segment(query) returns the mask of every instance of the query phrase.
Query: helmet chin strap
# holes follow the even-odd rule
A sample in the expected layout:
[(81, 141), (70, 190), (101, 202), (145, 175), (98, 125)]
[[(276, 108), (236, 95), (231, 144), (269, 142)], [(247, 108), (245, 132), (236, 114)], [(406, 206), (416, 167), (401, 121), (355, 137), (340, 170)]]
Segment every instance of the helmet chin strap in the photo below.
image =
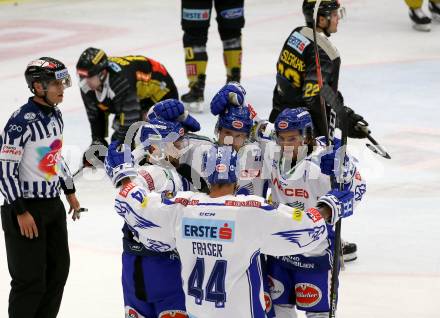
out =
[(43, 85), (43, 89), (44, 95), (41, 96), (36, 93), (35, 88), (34, 91), (33, 91), (35, 95), (36, 96), (43, 99), (49, 106), (54, 107), (58, 105), (58, 104), (53, 103), (50, 101), (49, 100), (47, 96), (47, 85), (44, 81), (42, 84)]

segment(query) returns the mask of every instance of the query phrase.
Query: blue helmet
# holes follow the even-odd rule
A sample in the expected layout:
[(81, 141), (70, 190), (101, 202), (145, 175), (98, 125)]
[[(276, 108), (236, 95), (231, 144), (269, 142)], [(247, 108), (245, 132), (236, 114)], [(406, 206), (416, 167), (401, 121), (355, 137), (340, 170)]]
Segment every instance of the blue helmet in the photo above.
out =
[(229, 105), (221, 115), (220, 113), (217, 124), (217, 128), (224, 128), (249, 134), (253, 126), (253, 121), (251, 117), (251, 112), (247, 106), (243, 106)]
[(298, 107), (300, 108), (295, 108), (291, 109), (287, 108), (282, 111), (278, 116), (275, 121), (275, 129), (277, 133), (287, 131), (299, 130), (301, 134), (305, 134), (308, 128), (313, 135), (313, 125), (311, 116), (307, 109), (302, 107)]
[(140, 129), (140, 141), (145, 148), (154, 144), (161, 144), (170, 142), (174, 142), (184, 135), (184, 129), (180, 122), (174, 122), (170, 121), (160, 118), (152, 118), (147, 124), (143, 125)]
[(237, 182), (237, 177), (236, 173), (237, 169), (237, 152), (230, 146), (213, 146), (207, 153), (204, 157), (204, 164), (205, 170), (208, 175), (208, 182), (211, 184), (228, 184)]

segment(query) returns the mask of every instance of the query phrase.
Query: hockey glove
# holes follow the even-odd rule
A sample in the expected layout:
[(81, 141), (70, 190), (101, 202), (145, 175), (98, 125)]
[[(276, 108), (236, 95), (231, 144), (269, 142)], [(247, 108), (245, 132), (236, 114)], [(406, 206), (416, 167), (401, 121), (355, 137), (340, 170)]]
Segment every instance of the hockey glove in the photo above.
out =
[[(245, 89), (237, 82), (230, 82), (222, 87), (217, 93), (214, 97), (211, 102), (211, 113), (216, 116), (223, 112), (230, 104), (234, 105), (239, 106), (243, 104), (246, 93)], [(233, 97), (230, 100), (230, 93)]]
[(168, 99), (157, 103), (151, 108), (147, 114), (147, 119), (150, 120), (159, 117), (169, 121), (180, 121), (186, 130), (186, 131), (195, 132), (199, 131), (201, 127), (198, 121), (194, 117), (190, 115), (188, 111), (185, 111), (184, 106), (181, 102), (175, 99)]
[(200, 123), (191, 115), (187, 112), (185, 112), (186, 116), (179, 118), (179, 122), (180, 120), (182, 124), (186, 131), (195, 132), (199, 131), (201, 128)]
[[(356, 166), (353, 158), (348, 156), (345, 152), (343, 148), (341, 148), (341, 141), (335, 137), (334, 144), (330, 151), (327, 151), (320, 159), (320, 168), (322, 173), (332, 177), (336, 177), (338, 182), (342, 182), (346, 185), (350, 184), (356, 172)], [(342, 176), (340, 170), (342, 157), (344, 155), (342, 166)], [(342, 178), (340, 181), (340, 176)]]
[(138, 174), (134, 166), (134, 159), (132, 154), (130, 150), (130, 146), (123, 144), (121, 144), (117, 141), (113, 141), (110, 145), (108, 149), (107, 155), (104, 162), (106, 172), (116, 187), (119, 185), (120, 181), (127, 177), (134, 177)]
[(147, 116), (148, 116), (149, 119), (152, 119), (151, 116), (158, 117), (160, 117), (166, 120), (173, 121), (177, 119), (178, 117), (184, 113), (184, 106), (179, 100), (173, 99), (167, 99), (157, 103), (152, 107), (153, 111), (156, 116), (155, 116), (149, 112)]
[(358, 114), (354, 112), (354, 110), (349, 107), (345, 106), (344, 105), (345, 117), (346, 115), (347, 131), (348, 137), (353, 138), (361, 139), (366, 138), (368, 130), (368, 124), (361, 115)]
[(332, 211), (332, 215), (331, 219), (329, 223), (333, 225), (341, 218), (344, 218), (353, 215), (353, 200), (354, 194), (350, 191), (341, 191), (334, 189), (318, 199), (317, 206), (324, 204), (330, 207)]
[(82, 162), (83, 160), (83, 166), (86, 167), (97, 167), (102, 165), (106, 154), (108, 145), (107, 141), (103, 140), (94, 140), (86, 151), (84, 152)]

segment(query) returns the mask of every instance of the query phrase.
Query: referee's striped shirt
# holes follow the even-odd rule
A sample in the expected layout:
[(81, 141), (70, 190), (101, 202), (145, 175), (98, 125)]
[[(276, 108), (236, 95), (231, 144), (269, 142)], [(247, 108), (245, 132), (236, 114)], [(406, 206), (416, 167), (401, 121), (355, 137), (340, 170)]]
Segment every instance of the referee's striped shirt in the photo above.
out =
[(61, 156), (62, 144), (63, 122), (61, 113), (57, 107), (51, 107), (37, 104), (30, 98), (28, 102), (13, 114), (7, 123), (0, 137), (0, 190), (8, 204), (14, 205), (16, 213), (23, 213), (25, 209), (23, 199), (32, 198), (54, 198), (60, 195), (60, 187), (67, 193), (74, 193), (75, 191), (70, 173)]

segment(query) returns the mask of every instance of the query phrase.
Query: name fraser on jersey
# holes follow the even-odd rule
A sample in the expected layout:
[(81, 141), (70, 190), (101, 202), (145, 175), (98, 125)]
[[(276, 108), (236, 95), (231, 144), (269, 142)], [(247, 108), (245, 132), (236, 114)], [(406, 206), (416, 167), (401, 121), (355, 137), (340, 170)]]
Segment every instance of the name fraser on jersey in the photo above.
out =
[(202, 256), (206, 256), (223, 257), (222, 253), (223, 245), (221, 244), (214, 243), (196, 242), (192, 242), (192, 248), (193, 254)]

